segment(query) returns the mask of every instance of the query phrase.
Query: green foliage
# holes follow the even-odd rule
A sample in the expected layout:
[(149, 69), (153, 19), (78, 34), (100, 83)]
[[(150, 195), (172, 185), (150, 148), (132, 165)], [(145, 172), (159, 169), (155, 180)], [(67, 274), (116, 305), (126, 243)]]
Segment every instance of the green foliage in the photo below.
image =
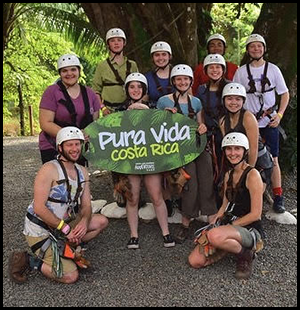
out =
[(3, 53), (3, 121), (5, 126), (11, 128), (17, 128), (15, 123), (19, 121), (19, 101), (18, 84), (21, 88), (24, 106), (26, 134), (29, 134), (28, 106), (33, 105), (34, 129), (36, 133), (40, 131), (38, 119), (38, 109), (40, 100), (44, 90), (58, 79), (56, 64), (57, 60), (62, 54), (75, 52), (79, 57), (83, 68), (81, 75), (80, 82), (90, 87), (97, 63), (107, 56), (107, 52), (102, 40), (89, 23), (85, 14), (78, 4), (56, 3), (17, 3), (14, 7), (14, 21), (10, 26), (13, 30), (10, 34), (5, 46)]
[(211, 13), (213, 22), (213, 28), (211, 33), (218, 33), (222, 34), (225, 38), (227, 43), (226, 55), (226, 59), (234, 63), (239, 64), (245, 51), (245, 43), (248, 36), (252, 33), (254, 25), (259, 15), (262, 4), (252, 3), (214, 3)]
[(3, 111), (4, 123), (12, 119), (18, 119), (19, 115), (19, 101), (18, 84), (21, 87), (23, 100), (25, 108), (25, 113), (26, 133), (29, 133), (28, 109), (28, 105), (33, 105), (33, 115), (35, 122), (35, 131), (39, 131), (38, 120), (38, 110), (39, 104), (43, 91), (58, 78), (56, 67), (56, 62), (59, 56), (67, 52), (71, 52), (72, 48), (72, 44), (63, 40), (60, 35), (52, 33), (47, 33), (33, 27), (28, 23), (22, 24), (26, 29), (26, 45), (15, 36), (11, 39), (6, 50), (3, 65)]
[(282, 139), (280, 143), (280, 154), (279, 159), (282, 170), (287, 171), (291, 171), (297, 167), (297, 95), (291, 99), (288, 107), (285, 112), (284, 117), (281, 124), (285, 131), (287, 135), (287, 140), (285, 141)]

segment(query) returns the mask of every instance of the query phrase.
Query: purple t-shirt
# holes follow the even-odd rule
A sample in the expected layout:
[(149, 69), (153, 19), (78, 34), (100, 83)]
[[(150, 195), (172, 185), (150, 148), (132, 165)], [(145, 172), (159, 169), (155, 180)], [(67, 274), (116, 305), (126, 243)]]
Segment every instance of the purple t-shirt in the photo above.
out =
[[(48, 110), (55, 112), (55, 118), (58, 122), (62, 122), (72, 124), (70, 114), (67, 109), (65, 105), (58, 103), (60, 99), (66, 100), (62, 92), (57, 84), (53, 84), (47, 88), (43, 94), (40, 104), (40, 108)], [(83, 98), (81, 92), (77, 98), (71, 98), (74, 105), (77, 116), (76, 117), (76, 124), (78, 127), (83, 118), (85, 113), (85, 110)], [(55, 149), (55, 138), (46, 135), (44, 131), (42, 131), (39, 136), (39, 146), (40, 150)], [(99, 111), (100, 107), (100, 103), (94, 92), (90, 87), (86, 87), (89, 101), (91, 116), (95, 112)]]

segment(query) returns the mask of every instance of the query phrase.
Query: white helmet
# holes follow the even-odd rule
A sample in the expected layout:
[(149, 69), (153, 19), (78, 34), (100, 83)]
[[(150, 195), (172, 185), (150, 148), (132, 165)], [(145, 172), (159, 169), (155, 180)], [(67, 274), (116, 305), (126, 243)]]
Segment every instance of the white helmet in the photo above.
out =
[(247, 137), (245, 134), (238, 132), (233, 132), (229, 133), (223, 138), (221, 148), (222, 146), (222, 149), (227, 146), (240, 146), (245, 148), (247, 152), (248, 149), (249, 151), (249, 142)]
[(136, 72), (129, 74), (126, 78), (124, 87), (126, 88), (126, 86), (129, 82), (136, 81), (140, 82), (144, 84), (145, 84), (146, 88), (148, 87), (147, 79), (146, 78), (143, 74)]
[(182, 75), (191, 77), (193, 81), (194, 76), (191, 67), (185, 64), (178, 64), (173, 67), (171, 71), (170, 78), (172, 79), (173, 77)]
[(209, 65), (212, 64), (219, 64), (223, 66), (225, 72), (226, 68), (226, 62), (223, 56), (219, 54), (210, 54), (206, 56), (203, 63), (204, 68)]
[(225, 85), (222, 92), (222, 99), (226, 96), (235, 95), (243, 97), (245, 100), (246, 98), (246, 90), (244, 86), (238, 83), (233, 82)]
[(210, 36), (207, 40), (207, 47), (209, 43), (211, 40), (221, 40), (224, 44), (225, 47), (226, 45), (226, 41), (224, 37), (225, 36), (223, 36), (220, 34), (214, 34)]
[(67, 126), (69, 127), (64, 127), (59, 130), (56, 137), (56, 147), (58, 150), (58, 146), (62, 144), (64, 142), (70, 140), (77, 139), (83, 141), (84, 141), (84, 136), (82, 132), (79, 128), (72, 126)]
[(163, 51), (167, 52), (171, 55), (172, 55), (172, 51), (170, 46), (167, 42), (161, 41), (154, 43), (151, 47), (150, 54), (151, 56), (154, 52)]
[(79, 60), (77, 56), (73, 54), (64, 54), (58, 59), (57, 64), (57, 69), (60, 70), (62, 68), (70, 66), (79, 66), (81, 69), (81, 65)]
[(125, 33), (122, 29), (118, 28), (111, 28), (111, 29), (107, 31), (106, 36), (106, 43), (107, 43), (109, 39), (116, 37), (120, 37), (124, 39), (126, 42), (126, 37)]
[(249, 44), (253, 42), (260, 42), (264, 44), (265, 50), (266, 52), (266, 43), (264, 39), (261, 35), (257, 34), (252, 34), (247, 38), (246, 43), (246, 50), (248, 45)]

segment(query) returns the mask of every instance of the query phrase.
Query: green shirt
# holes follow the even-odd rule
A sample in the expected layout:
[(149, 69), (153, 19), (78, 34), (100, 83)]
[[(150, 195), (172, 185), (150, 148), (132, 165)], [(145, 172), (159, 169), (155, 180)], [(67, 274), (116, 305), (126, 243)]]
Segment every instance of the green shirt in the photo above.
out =
[[(126, 94), (124, 90), (124, 85), (120, 85), (106, 86), (103, 84), (108, 83), (118, 83), (114, 73), (108, 64), (106, 59), (98, 64), (94, 77), (92, 87), (94, 91), (100, 95), (102, 99), (113, 104), (120, 104), (126, 100)], [(123, 81), (125, 82), (127, 65), (126, 66), (127, 59), (130, 64), (130, 73), (134, 72), (138, 72), (138, 68), (136, 62), (128, 59), (124, 55), (124, 60), (123, 64), (119, 65), (114, 61), (112, 61), (112, 65), (118, 72)]]

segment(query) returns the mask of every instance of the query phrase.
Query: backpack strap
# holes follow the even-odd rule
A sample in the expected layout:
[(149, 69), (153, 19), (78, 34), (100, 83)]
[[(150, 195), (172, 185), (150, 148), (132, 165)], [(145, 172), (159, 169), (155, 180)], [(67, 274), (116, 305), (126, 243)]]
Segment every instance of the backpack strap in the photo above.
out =
[(226, 113), (224, 119), (224, 124), (225, 134), (227, 134), (231, 132), (241, 132), (245, 134), (245, 130), (243, 125), (244, 115), (246, 111), (244, 108), (241, 108), (237, 125), (233, 128), (231, 128), (230, 117), (229, 113)]
[(254, 93), (256, 92), (256, 88), (254, 80), (250, 70), (250, 64), (248, 63), (247, 62), (246, 66), (249, 82), (248, 84), (250, 88), (247, 92), (248, 93)]
[(62, 125), (62, 127), (69, 126), (67, 125), (72, 125), (80, 128), (81, 129), (85, 128), (88, 124), (90, 124), (93, 120), (92, 116), (90, 112), (90, 106), (88, 97), (86, 87), (80, 84), (80, 88), (84, 103), (85, 111), (84, 116), (78, 127), (76, 121), (77, 113), (76, 113), (74, 104), (65, 86), (62, 82), (63, 81), (58, 81), (57, 83), (63, 93), (65, 100), (60, 98), (59, 102), (65, 106), (70, 114), (72, 124), (66, 124), (64, 121), (63, 123), (55, 121), (58, 125)]
[(72, 201), (71, 194), (71, 185), (70, 185), (68, 176), (65, 168), (63, 164), (60, 159), (57, 158), (57, 162), (58, 162), (62, 170), (64, 175), (64, 179), (60, 180), (57, 181), (57, 184), (67, 183), (66, 184), (68, 194), (68, 198), (67, 201), (57, 199), (50, 197), (49, 196), (47, 200), (52, 202), (59, 203), (67, 203), (71, 208), (71, 212), (73, 211), (75, 214), (78, 213), (79, 206), (78, 205), (78, 201), (80, 194), (83, 189), (82, 184), (82, 183), (86, 181), (80, 182), (80, 177), (78, 168), (77, 168), (75, 164), (75, 168), (77, 175), (77, 189), (73, 200)]
[[(269, 62), (267, 60), (265, 63), (263, 75), (261, 82), (262, 89), (262, 93), (266, 92), (265, 89), (266, 84), (271, 85), (270, 81), (267, 77), (267, 73), (268, 67)], [(275, 88), (272, 88), (268, 90), (266, 91), (270, 91), (274, 89)]]
[(80, 84), (80, 87), (84, 103), (85, 109), (85, 113), (83, 118), (79, 125), (79, 128), (82, 129), (86, 127), (88, 125), (93, 122), (93, 117), (90, 112), (90, 106), (87, 91), (86, 87)]
[(241, 186), (242, 182), (243, 182), (247, 175), (250, 170), (254, 169), (254, 167), (250, 166), (248, 166), (243, 172), (235, 188), (233, 188), (233, 175), (234, 169), (232, 169), (229, 173), (229, 177), (227, 183), (227, 185), (226, 196), (229, 202), (231, 202), (235, 203), (236, 197), (236, 195), (238, 191)]
[(172, 86), (170, 82), (171, 66), (169, 72), (168, 84), (165, 92), (162, 86), (159, 81), (157, 74), (156, 74), (158, 70), (151, 71), (153, 79), (156, 85), (157, 91), (163, 95), (166, 94), (170, 94), (168, 93), (172, 92)]
[[(195, 114), (195, 112), (193, 108), (192, 108), (190, 96), (189, 95), (187, 96), (188, 100), (188, 117), (192, 119), (194, 118)], [(178, 99), (175, 94), (176, 93), (173, 93), (174, 107), (176, 107), (179, 113), (182, 114), (184, 113), (182, 111), (180, 105), (178, 101)]]
[(76, 118), (77, 116), (74, 105), (69, 94), (68, 93), (66, 88), (62, 81), (58, 81), (57, 84), (62, 92), (65, 98), (65, 101), (64, 99), (60, 99), (59, 102), (65, 106), (70, 114), (71, 118), (72, 125), (75, 126), (76, 126)]
[[(271, 85), (271, 83), (267, 76), (268, 67), (269, 63), (267, 60), (265, 63), (263, 75), (261, 81), (261, 88), (262, 86), (261, 93), (263, 93), (268, 92), (273, 90), (276, 87), (273, 87), (267, 90), (265, 90), (266, 84)], [(249, 84), (250, 88), (247, 92), (248, 93), (253, 93), (257, 92), (255, 85), (255, 82), (251, 73), (250, 68), (250, 64), (248, 63), (247, 62), (246, 67), (249, 81), (248, 86)]]
[[(114, 74), (117, 81), (117, 83), (103, 83), (103, 86), (114, 86), (116, 85), (123, 86), (125, 83), (121, 77), (119, 73), (114, 67), (111, 62), (109, 58), (106, 59), (106, 60), (110, 68)], [(126, 65), (126, 75), (127, 77), (130, 73), (131, 68), (131, 64), (129, 60), (127, 58)]]

